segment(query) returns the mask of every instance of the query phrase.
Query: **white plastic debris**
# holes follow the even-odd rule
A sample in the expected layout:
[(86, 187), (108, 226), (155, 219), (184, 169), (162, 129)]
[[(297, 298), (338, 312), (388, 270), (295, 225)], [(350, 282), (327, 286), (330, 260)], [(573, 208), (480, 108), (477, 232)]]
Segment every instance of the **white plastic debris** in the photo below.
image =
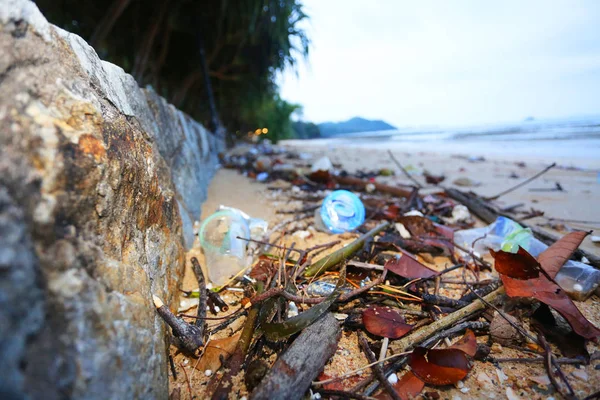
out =
[(448, 219), (450, 223), (454, 223), (469, 220), (471, 217), (470, 213), (467, 207), (463, 205), (457, 205), (453, 208), (452, 213), (452, 217)]
[(289, 319), (290, 318), (297, 316), (299, 312), (297, 305), (294, 302), (290, 301), (288, 307), (288, 311), (287, 315)]
[(306, 239), (307, 238), (313, 234), (307, 230), (300, 230), (295, 232), (294, 232), (292, 236), (296, 237), (302, 240)]
[(398, 378), (396, 374), (394, 372), (387, 377), (388, 382), (393, 385), (394, 383), (395, 385), (398, 381)]
[(416, 210), (412, 210), (404, 214), (404, 216), (418, 216), (422, 217), (424, 216), (420, 211)]
[(395, 226), (396, 229), (399, 233), (401, 237), (405, 239), (409, 239), (411, 238), (411, 234), (410, 233), (402, 223), (396, 223)]
[(185, 298), (180, 301), (179, 307), (177, 311), (179, 312), (179, 313), (188, 311), (192, 308), (197, 307), (199, 303), (199, 298)]
[(324, 171), (330, 171), (333, 169), (333, 165), (329, 158), (325, 156), (314, 162), (311, 168), (311, 172)]
[(368, 193), (370, 193), (374, 192), (376, 188), (374, 184), (372, 183), (368, 183), (365, 187), (365, 191)]
[(204, 373), (206, 377), (210, 377), (212, 374), (212, 370), (208, 369), (204, 371)]
[(596, 243), (600, 243), (600, 236), (591, 236), (591, 238), (592, 242)]

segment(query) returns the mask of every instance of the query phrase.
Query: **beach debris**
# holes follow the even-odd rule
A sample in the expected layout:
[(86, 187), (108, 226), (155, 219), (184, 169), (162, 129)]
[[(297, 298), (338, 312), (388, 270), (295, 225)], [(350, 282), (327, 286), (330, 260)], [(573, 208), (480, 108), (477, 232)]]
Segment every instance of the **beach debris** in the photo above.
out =
[(270, 370), (258, 386), (252, 393), (251, 398), (257, 400), (278, 398), (296, 400), (303, 398), (304, 394), (309, 388), (312, 382), (319, 374), (325, 364), (335, 352), (341, 334), (341, 330), (337, 322), (331, 313), (325, 313), (312, 324), (306, 327), (302, 332), (292, 343), (285, 353), (279, 357)]
[(362, 317), (364, 325), (367, 331), (375, 335), (391, 339), (396, 339), (402, 337), (412, 329), (412, 325), (407, 324), (404, 317), (394, 309), (388, 306), (383, 307), (379, 306), (372, 306), (363, 311)]
[(354, 230), (364, 223), (365, 215), (365, 208), (360, 198), (353, 193), (346, 190), (336, 190), (328, 195), (323, 201), (321, 207), (315, 214), (316, 226), (328, 232), (335, 233), (341, 233)]
[(480, 186), (481, 182), (472, 179), (467, 177), (460, 177), (451, 182), (455, 185), (465, 187), (473, 187)]
[(592, 242), (596, 244), (600, 244), (600, 236), (591, 236), (590, 238)]
[[(495, 268), (499, 273), (508, 296), (517, 297), (534, 298), (552, 307), (567, 320), (575, 332), (585, 338), (589, 339), (600, 336), (600, 331), (584, 317), (567, 295), (553, 280), (542, 264), (525, 250), (520, 247), (518, 253), (510, 253), (502, 251), (490, 251), (495, 260)], [(554, 250), (560, 255), (560, 259), (564, 262), (570, 249), (565, 250), (557, 246)], [(555, 264), (546, 263), (549, 269), (553, 268)]]
[(327, 172), (331, 172), (333, 169), (333, 165), (330, 159), (326, 156), (325, 156), (318, 159), (312, 164), (311, 169), (311, 173), (315, 173), (320, 171)]
[(235, 334), (235, 335), (218, 339), (211, 339), (204, 348), (202, 356), (198, 362), (193, 364), (194, 368), (200, 371), (219, 371), (223, 361), (227, 360), (233, 352), (240, 338), (240, 333)]
[[(198, 298), (198, 315), (174, 315), (162, 305), (158, 311), (175, 331), (190, 331), (195, 350), (184, 350), (176, 364), (194, 366), (202, 372), (185, 378), (202, 391), (196, 395), (218, 399), (235, 398), (368, 398), (393, 399), (442, 397), (446, 389), (430, 390), (435, 386), (454, 385), (459, 394), (449, 397), (472, 396), (480, 393), (474, 384), (491, 391), (515, 389), (511, 394), (530, 395), (526, 377), (507, 377), (497, 366), (507, 362), (545, 366), (547, 375), (536, 380), (568, 397), (571, 378), (575, 392), (595, 378), (587, 369), (560, 371), (563, 363), (589, 364), (595, 355), (587, 353), (587, 339), (597, 337), (600, 331), (581, 314), (571, 299), (581, 300), (597, 289), (598, 257), (578, 247), (588, 232), (571, 232), (559, 240), (536, 225), (520, 222), (530, 217), (550, 218), (517, 210), (520, 205), (500, 208), (491, 200), (453, 188), (421, 188), (416, 178), (393, 157), (395, 164), (411, 180), (407, 186), (388, 177), (381, 169), (345, 171), (333, 163), (315, 171), (297, 155), (272, 146), (259, 147), (222, 158), (222, 163), (254, 178), (263, 179), (276, 202), (277, 214), (290, 214), (268, 231), (264, 226), (252, 231), (250, 217), (235, 209), (224, 209), (240, 214), (250, 230), (240, 239), (257, 252), (246, 251), (247, 268), (238, 280), (230, 280), (209, 292), (200, 282), (198, 290), (186, 292), (187, 300)], [(346, 231), (330, 242), (321, 244), (333, 231), (317, 232), (313, 227), (326, 197), (339, 189), (360, 197), (366, 220), (353, 229), (363, 234), (355, 240), (355, 233)], [(474, 331), (490, 340), (484, 344), (476, 341)], [(490, 225), (472, 229), (479, 219)], [(578, 262), (586, 257), (592, 265)], [(181, 346), (181, 338), (171, 341)], [(207, 309), (215, 315), (206, 318)]]
[(247, 242), (238, 238), (246, 238), (250, 237), (250, 229), (246, 221), (241, 214), (232, 210), (222, 210), (211, 215), (202, 222), (199, 232), (200, 243), (204, 252), (208, 273), (208, 278), (215, 284), (220, 286), (225, 284), (234, 276), (247, 267), (246, 254)]
[(427, 173), (429, 172), (424, 172), (424, 175), (426, 183), (430, 184), (437, 185), (445, 180), (447, 178), (443, 175), (440, 175), (438, 176)]

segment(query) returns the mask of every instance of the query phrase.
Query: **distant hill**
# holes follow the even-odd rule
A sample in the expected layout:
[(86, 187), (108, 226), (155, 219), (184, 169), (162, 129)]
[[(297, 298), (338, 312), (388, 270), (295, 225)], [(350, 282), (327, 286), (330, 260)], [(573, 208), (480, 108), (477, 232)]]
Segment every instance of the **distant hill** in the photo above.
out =
[(322, 136), (332, 136), (358, 132), (366, 132), (388, 130), (395, 130), (397, 128), (381, 120), (368, 120), (357, 116), (346, 121), (340, 122), (327, 122), (318, 124), (319, 129)]

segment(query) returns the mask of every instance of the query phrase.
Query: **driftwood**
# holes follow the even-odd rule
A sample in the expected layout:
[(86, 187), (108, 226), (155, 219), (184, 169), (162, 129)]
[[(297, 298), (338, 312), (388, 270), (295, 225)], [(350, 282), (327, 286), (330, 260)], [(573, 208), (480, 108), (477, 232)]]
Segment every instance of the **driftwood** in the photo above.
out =
[(278, 358), (273, 367), (251, 395), (250, 399), (254, 400), (271, 399), (302, 399), (313, 381), (318, 375), (326, 363), (333, 355), (337, 348), (337, 343), (341, 335), (341, 330), (337, 321), (331, 313), (327, 313), (311, 325), (303, 330), (283, 355)]
[(413, 190), (404, 189), (396, 186), (392, 186), (376, 182), (372, 182), (353, 177), (347, 176), (333, 176), (332, 174), (332, 179), (339, 184), (353, 186), (361, 189), (365, 189), (367, 185), (372, 184), (376, 190), (383, 193), (387, 193), (401, 198), (408, 198), (411, 194)]

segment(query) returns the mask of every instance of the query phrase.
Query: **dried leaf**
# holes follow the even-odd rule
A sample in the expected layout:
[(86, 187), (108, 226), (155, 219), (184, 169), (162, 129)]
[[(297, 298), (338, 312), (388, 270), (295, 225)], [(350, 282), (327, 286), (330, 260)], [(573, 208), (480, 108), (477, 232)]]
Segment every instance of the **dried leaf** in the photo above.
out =
[(337, 299), (340, 295), (346, 279), (346, 269), (344, 266), (340, 272), (338, 281), (335, 290), (322, 302), (313, 306), (308, 310), (301, 313), (296, 316), (279, 323), (275, 322), (264, 324), (263, 329), (266, 337), (272, 341), (282, 340), (300, 331), (310, 325), (325, 313)]
[(435, 226), (433, 222), (429, 219), (425, 217), (417, 216), (403, 216), (396, 219), (401, 223), (407, 228), (411, 235), (416, 237), (423, 236), (437, 236), (437, 231)]
[(436, 275), (436, 271), (431, 269), (424, 265), (416, 259), (409, 253), (401, 250), (403, 255), (398, 259), (392, 259), (386, 262), (384, 268), (398, 275), (408, 279), (427, 278)]
[(536, 278), (540, 275), (541, 268), (537, 260), (525, 250), (519, 246), (518, 252), (516, 254), (502, 251), (495, 252), (494, 250), (490, 250), (491, 255), (495, 258), (495, 268), (498, 273), (508, 276), (511, 278), (521, 280), (526, 280)]
[(438, 235), (442, 236), (452, 241), (454, 240), (454, 229), (444, 225), (434, 223), (435, 228)]
[[(403, 400), (408, 400), (413, 399), (424, 389), (425, 383), (411, 372), (407, 371), (395, 384), (392, 385), (394, 389), (399, 396)], [(374, 397), (380, 400), (387, 400), (392, 399), (390, 395), (384, 391), (383, 391), (378, 395)]]
[(544, 270), (548, 273), (551, 278), (554, 278), (560, 269), (578, 247), (584, 239), (591, 232), (580, 231), (572, 232), (564, 236), (554, 243), (538, 256), (538, 260)]
[(204, 350), (204, 353), (198, 363), (193, 363), (196, 369), (202, 371), (210, 370), (214, 372), (220, 368), (221, 364), (221, 360), (226, 360), (232, 355), (239, 340), (241, 333), (240, 331), (238, 334), (220, 339), (210, 340)]
[[(502, 272), (503, 271), (520, 276), (533, 275), (532, 271), (539, 266), (538, 262), (521, 247), (519, 253), (515, 254), (502, 251), (491, 252), (495, 259), (495, 268), (499, 272), (507, 294), (511, 297), (532, 297), (553, 308), (567, 320), (576, 333), (588, 339), (600, 336), (600, 331), (585, 318), (565, 292), (554, 282), (545, 275), (540, 273), (538, 277), (524, 280), (524, 278), (514, 278)], [(524, 272), (519, 273), (518, 268), (523, 268)]]
[(250, 277), (258, 281), (267, 282), (274, 274), (277, 270), (277, 267), (273, 265), (273, 261), (267, 258), (263, 258), (258, 260), (254, 266), (249, 274)]
[(471, 368), (471, 364), (466, 353), (462, 350), (450, 348), (446, 349), (434, 349), (432, 350), (421, 347), (417, 347), (410, 356), (409, 360), (409, 364), (414, 374), (427, 384), (438, 385), (445, 385), (455, 383), (465, 378)]
[(471, 329), (467, 329), (464, 336), (451, 346), (450, 348), (460, 350), (471, 357), (474, 357), (477, 350), (477, 343), (476, 338), (474, 333)]
[(412, 325), (407, 324), (403, 316), (393, 309), (389, 307), (373, 306), (363, 311), (363, 322), (367, 331), (375, 335), (385, 337), (392, 339), (398, 339), (404, 335), (412, 329)]

